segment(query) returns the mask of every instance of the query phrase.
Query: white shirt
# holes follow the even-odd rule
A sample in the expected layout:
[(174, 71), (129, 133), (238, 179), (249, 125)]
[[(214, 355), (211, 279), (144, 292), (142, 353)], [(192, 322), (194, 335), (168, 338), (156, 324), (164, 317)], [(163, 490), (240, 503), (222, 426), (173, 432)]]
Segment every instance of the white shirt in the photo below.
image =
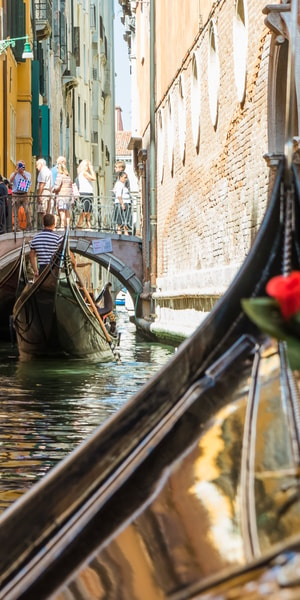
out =
[(115, 196), (115, 203), (120, 203), (119, 198), (120, 197), (122, 197), (124, 204), (130, 204), (131, 202), (131, 197), (129, 191), (127, 187), (124, 183), (119, 180), (117, 180), (115, 184), (113, 189)]
[(83, 173), (80, 173), (78, 176), (79, 187), (79, 191), (81, 195), (85, 193), (92, 194), (93, 194), (93, 186), (91, 182), (85, 177)]
[[(11, 181), (12, 184), (12, 191), (13, 193), (17, 193), (19, 192), (18, 187), (20, 181), (25, 181), (25, 179), (21, 174), (17, 172), (14, 177), (13, 181)], [(30, 181), (30, 185), (31, 183), (31, 174), (28, 172), (24, 170), (24, 172), (26, 179)], [(13, 172), (9, 180), (11, 180), (11, 178), (14, 174)]]
[(42, 193), (47, 192), (51, 192), (52, 190), (53, 185), (52, 180), (52, 173), (49, 168), (48, 168), (45, 164), (39, 172), (37, 180), (38, 183), (43, 183), (45, 184)]

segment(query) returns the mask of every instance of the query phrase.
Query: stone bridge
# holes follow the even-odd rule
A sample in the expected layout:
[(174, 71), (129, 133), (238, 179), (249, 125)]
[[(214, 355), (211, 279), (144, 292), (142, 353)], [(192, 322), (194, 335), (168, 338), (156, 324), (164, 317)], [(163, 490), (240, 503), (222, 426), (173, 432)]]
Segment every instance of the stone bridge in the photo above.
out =
[[(142, 291), (143, 270), (142, 255), (142, 239), (134, 236), (127, 236), (91, 231), (75, 231), (70, 231), (70, 249), (74, 252), (84, 256), (98, 263), (107, 269), (126, 287), (134, 301), (136, 316), (140, 316), (142, 307), (140, 299), (140, 295)], [(29, 254), (29, 243), (33, 236), (37, 232), (27, 232), (7, 233), (0, 236), (0, 268), (5, 265), (11, 262), (17, 257), (25, 237), (25, 253)]]

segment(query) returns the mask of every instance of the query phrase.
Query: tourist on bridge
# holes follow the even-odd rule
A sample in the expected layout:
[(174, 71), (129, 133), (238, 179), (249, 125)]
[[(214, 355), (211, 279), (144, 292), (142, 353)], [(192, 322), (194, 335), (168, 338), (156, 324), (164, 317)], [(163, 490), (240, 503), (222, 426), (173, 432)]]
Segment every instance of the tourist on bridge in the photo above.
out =
[(31, 227), (31, 216), (29, 206), (28, 192), (29, 192), (31, 185), (31, 174), (25, 170), (25, 164), (22, 160), (17, 163), (15, 171), (11, 175), (9, 180), (12, 185), (13, 199), (13, 208), (14, 224), (16, 216), (18, 219), (18, 224), (17, 228), (24, 229)]
[[(126, 165), (124, 160), (117, 160), (115, 163), (114, 168), (116, 176), (116, 180), (115, 183), (119, 178), (121, 173), (126, 171)], [(125, 183), (125, 184), (129, 191), (130, 193), (130, 184), (128, 176)]]
[(8, 204), (8, 188), (1, 174), (0, 176), (0, 233), (5, 233), (7, 230)]
[(51, 170), (47, 167), (45, 159), (41, 158), (36, 161), (36, 167), (38, 172), (37, 183), (37, 204), (38, 224), (38, 228), (41, 229), (43, 222), (43, 216), (47, 213), (53, 212), (53, 208), (54, 202), (52, 199), (52, 190), (53, 186), (52, 179), (52, 174)]
[(65, 163), (58, 163), (58, 172), (53, 190), (53, 192), (56, 196), (56, 203), (59, 219), (60, 217), (60, 227), (62, 228), (66, 227), (69, 223), (70, 219), (70, 211), (71, 205), (73, 201), (73, 194), (72, 181), (68, 171), (66, 167)]
[(127, 175), (125, 172), (121, 172), (118, 179), (115, 184), (113, 189), (114, 195), (114, 224), (117, 230), (117, 234), (122, 234), (122, 229), (125, 235), (129, 235), (129, 230), (132, 227), (131, 222), (132, 218), (131, 207), (131, 196), (129, 191), (127, 187), (126, 188)]
[(86, 221), (86, 227), (89, 229), (91, 226), (91, 216), (93, 209), (93, 198), (94, 194), (93, 189), (93, 183), (96, 179), (96, 175), (92, 165), (88, 160), (84, 159), (80, 163), (77, 171), (78, 175), (77, 179), (82, 211), (77, 225), (78, 228), (82, 228), (85, 219)]
[(56, 183), (56, 179), (58, 172), (58, 165), (61, 164), (65, 164), (66, 166), (66, 158), (63, 156), (59, 156), (57, 159), (56, 164), (52, 167), (51, 171), (52, 175), (53, 185), (54, 187)]

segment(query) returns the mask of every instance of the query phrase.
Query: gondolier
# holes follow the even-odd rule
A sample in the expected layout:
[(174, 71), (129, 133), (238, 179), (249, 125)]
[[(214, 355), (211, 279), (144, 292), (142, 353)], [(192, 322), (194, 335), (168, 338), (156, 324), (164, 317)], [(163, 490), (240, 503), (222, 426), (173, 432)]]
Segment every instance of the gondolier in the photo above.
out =
[(36, 234), (33, 238), (30, 244), (30, 255), (29, 253), (30, 262), (34, 272), (34, 276), (37, 277), (50, 262), (53, 255), (57, 250), (64, 236), (54, 231), (55, 227), (55, 216), (52, 214), (44, 214), (43, 221), (44, 229)]

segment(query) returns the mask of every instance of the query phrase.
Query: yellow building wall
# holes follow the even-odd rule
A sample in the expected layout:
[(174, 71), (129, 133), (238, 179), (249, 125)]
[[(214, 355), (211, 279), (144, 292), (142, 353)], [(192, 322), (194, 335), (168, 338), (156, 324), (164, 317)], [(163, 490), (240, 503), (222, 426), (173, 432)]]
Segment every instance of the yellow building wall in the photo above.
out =
[[(32, 171), (32, 147), (31, 124), (31, 60), (26, 58), (25, 62), (17, 63), (10, 46), (0, 57), (0, 173), (5, 176), (9, 177), (14, 170), (17, 160), (24, 160), (27, 170)], [(25, 0), (26, 10), (26, 32), (31, 40), (30, 15), (30, 0)], [(2, 0), (0, 0), (0, 8), (3, 6)]]
[[(4, 78), (3, 80), (4, 66), (4, 57), (3, 53), (0, 57), (0, 174), (4, 173), (3, 172), (3, 168), (4, 146), (4, 139), (3, 118), (3, 84)], [(0, 0), (0, 15), (2, 15), (3, 9), (3, 2), (4, 1)], [(1, 34), (2, 29), (0, 29)], [(1, 25), (2, 27), (2, 22)]]

